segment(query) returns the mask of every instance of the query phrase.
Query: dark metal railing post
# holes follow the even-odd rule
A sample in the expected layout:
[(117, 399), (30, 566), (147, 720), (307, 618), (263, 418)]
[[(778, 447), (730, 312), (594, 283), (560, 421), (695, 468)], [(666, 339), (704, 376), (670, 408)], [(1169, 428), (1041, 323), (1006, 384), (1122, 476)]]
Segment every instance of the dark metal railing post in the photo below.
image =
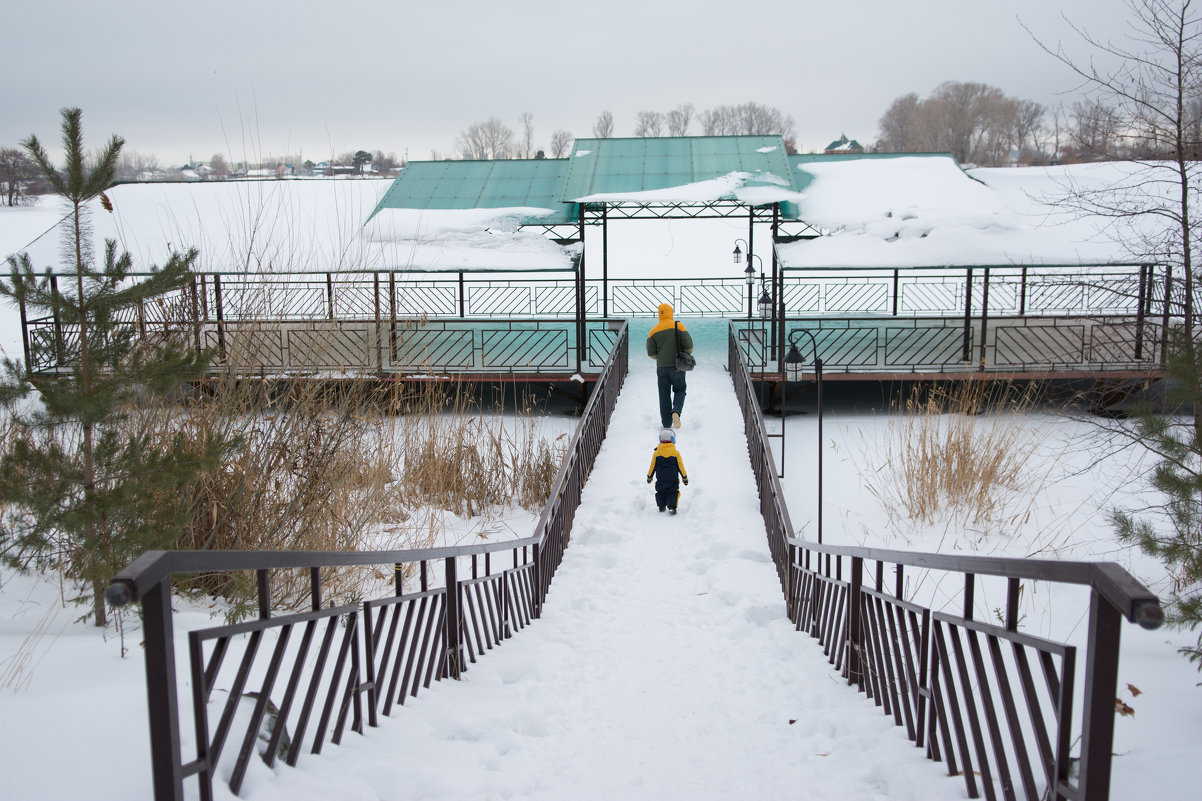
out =
[(389, 272), (389, 279), (390, 341), (389, 353), (390, 363), (395, 369), (398, 357), (397, 340), (397, 306), (395, 273)]
[(966, 271), (965, 302), (963, 330), (962, 357), (962, 361), (966, 363), (970, 362), (971, 358), (971, 339), (972, 335), (971, 326), (972, 304), (972, 290), (973, 270), (969, 267)]
[(1136, 327), (1134, 357), (1137, 361), (1142, 359), (1143, 351), (1143, 340), (1145, 324), (1145, 310), (1149, 289), (1149, 274), (1148, 265), (1139, 265), (1139, 284), (1136, 314)]
[(335, 319), (335, 310), (334, 291), (332, 279), (332, 274), (326, 272), (327, 317), (330, 321)]
[(466, 315), (465, 284), (464, 272), (460, 271), (458, 274), (458, 303), (459, 317), (463, 319)]
[(1171, 318), (1171, 297), (1172, 273), (1171, 266), (1166, 263), (1165, 268), (1165, 283), (1162, 328), (1160, 344), (1161, 348), (1160, 363), (1162, 367), (1166, 365), (1167, 359), (1169, 329)]
[[(25, 372), (27, 376), (33, 373), (33, 363), (31, 359), (31, 353), (27, 313), (24, 296), (22, 293), (19, 303), (19, 309), (23, 348), (25, 364)], [(14, 273), (11, 280), (15, 283), (17, 279), (16, 273)]]
[(260, 619), (265, 620), (270, 619), (270, 590), (269, 571), (265, 569), (256, 570), (258, 610)]
[[(789, 544), (787, 547), (787, 561), (786, 565), (787, 575), (786, 606), (787, 618), (791, 621), (795, 619), (796, 610), (795, 607), (795, 573), (794, 566), (797, 560), (797, 550), (795, 545)], [(786, 538), (791, 532), (785, 532)]]
[(191, 299), (194, 347), (197, 354), (201, 353), (201, 332), (200, 303), (199, 292), (197, 284), (197, 278), (194, 274), (191, 279)]
[(1122, 613), (1094, 589), (1091, 594), (1088, 640), (1084, 678), (1084, 701), (1079, 788), (1079, 797), (1088, 801), (1106, 801), (1109, 797), (1116, 697), (1118, 682), (1118, 666)]
[(1021, 584), (1019, 578), (1009, 578), (1007, 584), (1007, 604), (1004, 624), (1006, 629), (1010, 631), (1017, 631), (1019, 618), (1019, 601), (1021, 593)]
[(1026, 312), (1027, 292), (1027, 285), (1028, 269), (1025, 265), (1021, 270), (1020, 287), (1019, 304), (1018, 313), (1020, 317), (1024, 317)]
[(375, 336), (376, 364), (377, 374), (383, 375), (383, 347), (384, 339), (382, 329), (382, 317), (380, 303), (380, 282), (379, 273), (373, 274), (373, 293)]
[(857, 686), (863, 691), (862, 658), (862, 647), (863, 637), (861, 612), (862, 600), (862, 587), (863, 557), (852, 557), (850, 566), (851, 570), (849, 585), (848, 608), (848, 683)]
[(320, 568), (313, 566), (310, 570), (310, 585), (311, 605), (312, 611), (320, 611), (322, 603), (321, 595), (320, 572)]
[(461, 643), (459, 583), (457, 579), (457, 558), (453, 556), (445, 559), (445, 638), (447, 658), (447, 676), (458, 680), (461, 675)]
[(63, 338), (62, 323), (59, 308), (61, 297), (58, 287), (56, 276), (50, 275), (50, 281), (51, 291), (54, 302), (52, 312), (55, 341), (55, 354), (56, 366), (60, 366), (65, 360), (65, 348)]
[(218, 340), (219, 352), (221, 359), (225, 359), (227, 355), (226, 346), (222, 292), (220, 275), (214, 275), (213, 282), (215, 297), (215, 307), (217, 323)]
[(171, 580), (167, 578), (145, 592), (141, 600), (146, 671), (153, 788), (155, 801), (180, 801), (184, 798), (183, 786), (171, 600)]
[(546, 590), (546, 584), (543, 574), (543, 563), (540, 545), (535, 543), (532, 550), (533, 572), (535, 586), (533, 589), (533, 617), (540, 618)]
[(986, 365), (986, 348), (988, 328), (988, 309), (990, 268), (986, 267), (984, 270), (983, 283), (983, 292), (981, 314), (981, 341), (979, 345), (979, 371), (984, 372)]

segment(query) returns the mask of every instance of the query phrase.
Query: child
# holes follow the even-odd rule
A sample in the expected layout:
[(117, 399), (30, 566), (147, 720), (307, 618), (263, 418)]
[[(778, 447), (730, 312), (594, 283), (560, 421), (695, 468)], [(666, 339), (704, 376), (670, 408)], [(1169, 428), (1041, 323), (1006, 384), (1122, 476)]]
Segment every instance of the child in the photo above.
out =
[(654, 452), (647, 476), (647, 484), (651, 483), (654, 475), (655, 481), (655, 494), (658, 510), (662, 513), (667, 508), (672, 515), (676, 515), (679, 496), (679, 487), (678, 476), (683, 479), (683, 484), (688, 485), (688, 477), (681, 456), (675, 446), (675, 434), (669, 427), (660, 431), (659, 439), (660, 443)]

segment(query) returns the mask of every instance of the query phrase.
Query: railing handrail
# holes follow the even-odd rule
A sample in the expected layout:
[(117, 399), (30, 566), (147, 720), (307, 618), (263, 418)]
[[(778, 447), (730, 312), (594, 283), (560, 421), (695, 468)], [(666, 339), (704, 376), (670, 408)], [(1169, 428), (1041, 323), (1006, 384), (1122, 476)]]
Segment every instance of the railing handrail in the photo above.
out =
[[(457, 280), (458, 274), (481, 276), (483, 280), (490, 280), (497, 275), (527, 275), (531, 276), (573, 272), (572, 267), (534, 268), (492, 268), (485, 270), (451, 267), (434, 270), (414, 270), (401, 267), (357, 268), (340, 267), (336, 269), (294, 270), (275, 270), (265, 271), (193, 269), (190, 274), (198, 276), (240, 277), (250, 279), (269, 279), (275, 277), (343, 275), (402, 275), (428, 278), (434, 280)], [(1142, 260), (1090, 261), (1072, 263), (1050, 263), (1046, 262), (977, 264), (787, 266), (780, 267), (785, 273), (798, 276), (819, 272), (902, 272), (967, 270), (1003, 270), (1042, 269), (1066, 271), (1096, 268), (1151, 267), (1162, 266), (1163, 262)], [(746, 279), (740, 276), (687, 276), (667, 278), (609, 277), (609, 281), (671, 282), (705, 280), (743, 284)], [(53, 271), (47, 274), (57, 278), (74, 277), (74, 270)], [(131, 271), (127, 275), (132, 278), (154, 275), (149, 271)], [(535, 281), (548, 280), (542, 278), (505, 278), (500, 281)], [(602, 278), (588, 278), (590, 282), (602, 282)], [(570, 277), (550, 280), (573, 281)]]
[(124, 585), (131, 594), (120, 599), (120, 604), (140, 599), (145, 591), (174, 574), (241, 570), (355, 566), (428, 561), (506, 551), (538, 544), (541, 537), (531, 536), (524, 539), (456, 546), (380, 551), (295, 551), (251, 550), (239, 551), (157, 550), (147, 551), (111, 579), (110, 585)]
[(833, 545), (789, 537), (786, 544), (813, 552), (923, 568), (1020, 579), (1051, 581), (1088, 586), (1099, 592), (1130, 621), (1142, 623), (1141, 614), (1156, 614), (1145, 608), (1148, 603), (1160, 610), (1158, 597), (1121, 566), (1112, 562), (1051, 560), (1047, 559), (942, 554), (929, 552), (905, 551), (859, 546)]

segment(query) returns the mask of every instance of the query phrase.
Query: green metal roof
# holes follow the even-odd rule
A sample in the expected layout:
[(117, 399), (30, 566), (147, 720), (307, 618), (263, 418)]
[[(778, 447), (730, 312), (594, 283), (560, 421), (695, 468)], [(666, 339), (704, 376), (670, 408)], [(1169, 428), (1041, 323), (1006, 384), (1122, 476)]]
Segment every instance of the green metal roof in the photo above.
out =
[(562, 224), (574, 222), (576, 218), (575, 205), (562, 203), (558, 197), (567, 167), (566, 159), (513, 159), (515, 160), (409, 162), (381, 199), (371, 216), (386, 208), (403, 209), (475, 209), (529, 207), (550, 209), (552, 214), (528, 218), (531, 223)]
[[(383, 209), (454, 210), (525, 207), (550, 209), (550, 215), (526, 217), (522, 224), (566, 225), (579, 222), (578, 199), (594, 195), (617, 195), (677, 187), (725, 177), (734, 172), (749, 174), (742, 187), (764, 186), (799, 191), (812, 178), (797, 168), (801, 157), (788, 155), (781, 136), (717, 136), (713, 137), (657, 137), (577, 139), (568, 159), (458, 160), (408, 162), (378, 204), (369, 220)], [(780, 203), (783, 217), (796, 219), (796, 203)], [(856, 157), (851, 155), (820, 158)]]
[(567, 201), (598, 194), (626, 193), (675, 187), (722, 177), (734, 172), (746, 172), (752, 175), (745, 185), (778, 186), (795, 189), (783, 141), (780, 136), (719, 136), (715, 137), (657, 137), (576, 139), (565, 178), (559, 194), (559, 200)]

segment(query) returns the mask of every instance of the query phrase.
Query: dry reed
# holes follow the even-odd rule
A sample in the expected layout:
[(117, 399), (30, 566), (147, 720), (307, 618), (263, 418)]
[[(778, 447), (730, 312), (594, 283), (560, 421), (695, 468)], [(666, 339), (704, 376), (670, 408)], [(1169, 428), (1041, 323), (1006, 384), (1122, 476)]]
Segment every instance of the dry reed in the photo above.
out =
[(1009, 385), (992, 388), (984, 382), (963, 382), (953, 385), (919, 386), (894, 404), (895, 415), (880, 450), (864, 456), (875, 468), (867, 471), (866, 488), (881, 501), (891, 515), (929, 525), (945, 515), (974, 526), (1018, 521), (1026, 511), (1014, 509), (1013, 498), (1031, 495), (1042, 479), (1028, 471), (1029, 460), (1041, 443), (1037, 433), (1024, 420), (1039, 398), (1038, 388), (1031, 385), (1021, 388)]

